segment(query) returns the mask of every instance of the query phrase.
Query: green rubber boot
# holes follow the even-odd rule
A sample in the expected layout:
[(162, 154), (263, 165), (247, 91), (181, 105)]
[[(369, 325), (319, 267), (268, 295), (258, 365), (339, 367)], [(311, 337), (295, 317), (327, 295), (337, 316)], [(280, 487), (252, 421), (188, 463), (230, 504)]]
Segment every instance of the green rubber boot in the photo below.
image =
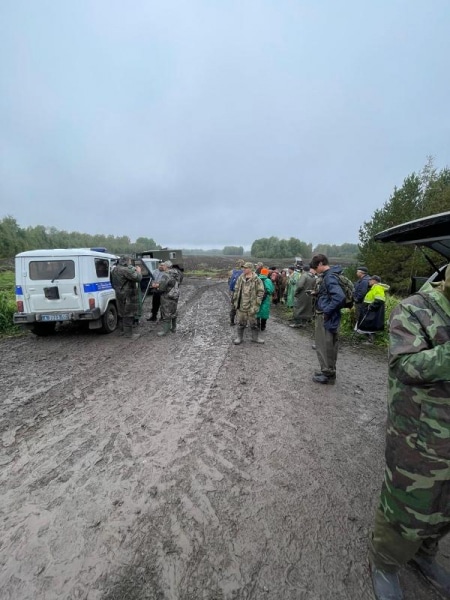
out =
[(157, 333), (157, 336), (162, 337), (166, 335), (170, 332), (171, 328), (171, 321), (164, 321), (163, 324), (163, 330)]

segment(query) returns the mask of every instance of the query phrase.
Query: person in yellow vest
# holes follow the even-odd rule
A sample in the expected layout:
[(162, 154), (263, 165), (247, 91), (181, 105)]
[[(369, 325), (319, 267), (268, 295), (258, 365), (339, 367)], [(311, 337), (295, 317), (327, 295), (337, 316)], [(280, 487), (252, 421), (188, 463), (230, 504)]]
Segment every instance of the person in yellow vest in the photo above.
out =
[(384, 330), (385, 326), (385, 287), (381, 283), (381, 278), (375, 274), (369, 277), (369, 286), (362, 305), (359, 318), (355, 328), (358, 333), (367, 335), (367, 341), (363, 342), (366, 344), (373, 344), (375, 340), (375, 333)]

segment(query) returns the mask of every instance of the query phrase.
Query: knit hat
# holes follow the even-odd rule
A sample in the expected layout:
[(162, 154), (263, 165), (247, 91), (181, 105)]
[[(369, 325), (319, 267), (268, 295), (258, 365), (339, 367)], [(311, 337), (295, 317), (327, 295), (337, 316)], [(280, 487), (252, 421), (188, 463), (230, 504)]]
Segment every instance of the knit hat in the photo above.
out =
[(261, 275), (265, 275), (267, 276), (269, 274), (269, 270), (266, 268), (262, 268), (260, 272)]

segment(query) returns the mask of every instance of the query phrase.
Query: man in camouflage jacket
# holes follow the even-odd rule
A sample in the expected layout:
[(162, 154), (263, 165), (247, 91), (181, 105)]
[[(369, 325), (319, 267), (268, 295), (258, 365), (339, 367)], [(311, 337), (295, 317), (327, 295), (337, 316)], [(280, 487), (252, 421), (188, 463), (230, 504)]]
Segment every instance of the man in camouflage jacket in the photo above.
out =
[(234, 341), (234, 344), (242, 344), (244, 331), (248, 323), (251, 329), (252, 339), (253, 342), (263, 344), (264, 340), (260, 339), (256, 316), (264, 296), (265, 290), (262, 280), (253, 271), (254, 267), (252, 263), (246, 262), (243, 266), (243, 272), (239, 277), (236, 282), (233, 298), (233, 303), (237, 313), (238, 326), (237, 333), (237, 337)]
[(177, 323), (177, 310), (179, 295), (178, 289), (180, 281), (180, 272), (174, 268), (171, 261), (164, 261), (160, 266), (163, 273), (159, 281), (151, 285), (158, 290), (161, 296), (161, 318), (163, 329), (157, 335), (161, 337), (167, 335), (170, 331), (175, 334)]
[(375, 594), (378, 600), (403, 598), (397, 572), (406, 563), (412, 563), (443, 596), (450, 598), (450, 575), (435, 559), (439, 542), (450, 530), (450, 265), (446, 271), (446, 279), (435, 286), (427, 284), (416, 294), (402, 301), (392, 312), (390, 326), (388, 415), (386, 445), (386, 466), (380, 501), (370, 542), (371, 571)]
[(134, 267), (131, 263), (131, 257), (124, 256), (119, 259), (118, 265), (111, 270), (111, 282), (116, 294), (116, 299), (119, 318), (121, 319), (121, 327), (126, 337), (133, 339), (140, 337), (138, 333), (133, 333), (132, 328), (135, 315), (139, 314), (140, 306), (139, 283), (142, 279), (141, 270), (139, 266)]

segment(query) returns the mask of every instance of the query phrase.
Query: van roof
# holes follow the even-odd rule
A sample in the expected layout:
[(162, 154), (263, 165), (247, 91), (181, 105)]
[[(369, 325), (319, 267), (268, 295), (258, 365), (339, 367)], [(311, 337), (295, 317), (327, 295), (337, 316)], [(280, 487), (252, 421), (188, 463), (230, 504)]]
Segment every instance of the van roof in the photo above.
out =
[(88, 248), (74, 248), (70, 249), (44, 249), (27, 251), (17, 254), (16, 257), (25, 257), (36, 258), (41, 257), (46, 259), (54, 257), (84, 256), (92, 256), (100, 258), (117, 259), (117, 256), (109, 253), (92, 250)]
[(401, 224), (378, 233), (374, 236), (374, 240), (382, 242), (395, 242), (400, 244), (409, 245), (413, 244), (427, 247), (437, 252), (450, 261), (450, 211), (421, 218)]

